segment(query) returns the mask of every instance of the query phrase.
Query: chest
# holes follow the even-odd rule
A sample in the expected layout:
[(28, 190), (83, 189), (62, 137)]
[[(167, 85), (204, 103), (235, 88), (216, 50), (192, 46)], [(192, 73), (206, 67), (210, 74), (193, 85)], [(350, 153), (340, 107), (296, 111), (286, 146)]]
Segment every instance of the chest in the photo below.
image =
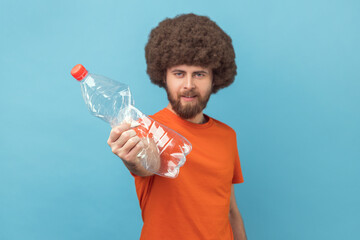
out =
[(231, 182), (233, 176), (235, 155), (233, 145), (222, 136), (219, 139), (219, 136), (204, 136), (203, 138), (200, 136), (196, 136), (196, 138), (191, 138), (191, 136), (188, 138), (192, 145), (192, 149), (191, 153), (187, 156), (187, 160), (182, 170), (190, 175), (195, 175), (204, 179), (211, 179), (216, 182), (218, 180), (227, 182)]

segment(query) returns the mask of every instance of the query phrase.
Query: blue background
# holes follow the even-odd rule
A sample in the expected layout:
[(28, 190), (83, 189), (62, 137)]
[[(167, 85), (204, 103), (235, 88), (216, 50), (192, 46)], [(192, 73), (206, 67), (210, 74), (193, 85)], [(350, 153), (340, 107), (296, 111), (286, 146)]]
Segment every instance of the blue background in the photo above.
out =
[(239, 71), (235, 83), (212, 97), (205, 112), (217, 119), (225, 122), (236, 130), (245, 183), (236, 186), (236, 198), (245, 223), (248, 238), (252, 240), (273, 239), (277, 240), (302, 239), (359, 239), (360, 157), (360, 46), (360, 2), (355, 0), (251, 1), (168, 1), (164, 0), (150, 1), (5, 1), (0, 1), (0, 78), (1, 84), (0, 105), (1, 109), (0, 128), (0, 239), (139, 239), (142, 222), (132, 178), (122, 163), (111, 151), (106, 142), (111, 128), (107, 124), (90, 115), (81, 97), (79, 84), (71, 77), (70, 70), (76, 63), (82, 63), (92, 72), (107, 76), (130, 85), (138, 108), (149, 115), (168, 105), (165, 91), (151, 84), (145, 70), (144, 48), (150, 30), (165, 18), (189, 12), (210, 16), (232, 37)]

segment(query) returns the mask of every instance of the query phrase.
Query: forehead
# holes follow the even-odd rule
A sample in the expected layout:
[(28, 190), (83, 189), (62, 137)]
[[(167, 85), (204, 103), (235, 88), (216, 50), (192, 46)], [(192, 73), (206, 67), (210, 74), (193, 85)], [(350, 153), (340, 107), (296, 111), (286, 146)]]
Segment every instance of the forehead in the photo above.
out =
[(176, 66), (175, 66), (168, 68), (168, 71), (173, 71), (178, 70), (188, 72), (192, 72), (203, 71), (210, 72), (211, 69), (209, 68), (207, 68), (199, 66), (182, 65), (178, 65)]

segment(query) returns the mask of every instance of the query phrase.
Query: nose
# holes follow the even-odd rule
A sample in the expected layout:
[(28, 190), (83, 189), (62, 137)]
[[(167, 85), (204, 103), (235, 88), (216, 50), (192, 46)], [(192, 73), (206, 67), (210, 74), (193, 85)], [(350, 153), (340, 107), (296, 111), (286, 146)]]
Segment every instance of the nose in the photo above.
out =
[(185, 89), (191, 89), (195, 88), (194, 80), (192, 76), (190, 74), (188, 75), (187, 76), (185, 80), (186, 81), (185, 84)]

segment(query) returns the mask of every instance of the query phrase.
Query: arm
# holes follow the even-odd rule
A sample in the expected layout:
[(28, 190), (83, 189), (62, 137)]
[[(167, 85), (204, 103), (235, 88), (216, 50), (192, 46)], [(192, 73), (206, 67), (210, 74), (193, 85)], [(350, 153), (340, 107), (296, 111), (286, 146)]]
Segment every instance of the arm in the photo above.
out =
[(234, 237), (234, 240), (245, 240), (247, 239), (246, 235), (243, 221), (240, 213), (238, 209), (235, 197), (234, 191), (234, 187), (232, 184), (231, 189), (230, 208), (229, 214), (229, 218), (233, 233)]
[(113, 153), (122, 159), (122, 160), (129, 171), (136, 175), (144, 177), (153, 175), (154, 174), (146, 170), (142, 165), (139, 158), (137, 156), (141, 151), (144, 147), (144, 144), (138, 136), (136, 136), (136, 132), (130, 128), (130, 124), (122, 124), (113, 128), (111, 131), (109, 138), (107, 142), (111, 148)]

